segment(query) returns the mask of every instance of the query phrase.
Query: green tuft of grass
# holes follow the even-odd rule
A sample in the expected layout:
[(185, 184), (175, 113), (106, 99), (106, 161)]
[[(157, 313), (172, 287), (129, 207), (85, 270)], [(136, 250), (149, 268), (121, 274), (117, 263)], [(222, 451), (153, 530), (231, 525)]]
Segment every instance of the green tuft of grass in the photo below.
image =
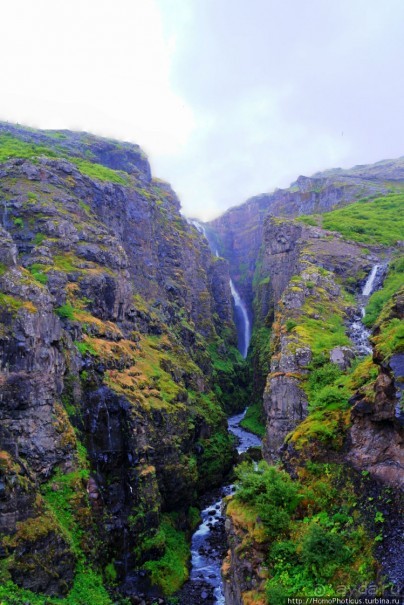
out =
[(55, 309), (55, 312), (60, 318), (65, 319), (74, 320), (75, 318), (75, 310), (73, 306), (69, 303), (67, 303)]

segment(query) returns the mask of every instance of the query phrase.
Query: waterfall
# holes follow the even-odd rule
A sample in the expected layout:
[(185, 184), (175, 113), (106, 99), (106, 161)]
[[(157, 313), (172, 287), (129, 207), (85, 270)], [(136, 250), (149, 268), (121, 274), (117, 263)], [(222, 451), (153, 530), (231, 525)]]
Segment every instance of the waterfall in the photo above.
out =
[(219, 257), (219, 253), (211, 238), (210, 239), (208, 235), (205, 227), (195, 219), (187, 219), (189, 224), (193, 225), (197, 230), (197, 231), (203, 235), (208, 242), (208, 244), (212, 252), (217, 257)]
[(230, 287), (235, 307), (236, 312), (237, 326), (241, 325), (241, 330), (239, 334), (239, 347), (240, 351), (245, 359), (247, 355), (251, 337), (251, 329), (250, 322), (245, 304), (244, 303), (235, 287), (233, 282), (230, 278)]
[(369, 296), (373, 291), (374, 283), (377, 273), (379, 269), (380, 265), (374, 265), (367, 279), (362, 291), (362, 295), (365, 296)]
[(365, 316), (365, 307), (368, 301), (369, 297), (373, 292), (375, 287), (375, 282), (379, 269), (383, 266), (377, 264), (373, 266), (371, 271), (368, 276), (360, 297), (361, 304), (360, 305), (360, 316), (355, 317), (350, 326), (350, 335), (356, 346), (357, 352), (361, 355), (370, 355), (372, 352), (372, 348), (369, 341), (371, 333), (364, 325), (362, 321)]
[[(243, 357), (246, 359), (251, 338), (251, 327), (246, 306), (239, 294), (232, 280), (230, 278), (230, 287), (235, 309), (235, 320), (238, 337), (238, 347)], [(219, 253), (214, 240), (211, 236), (209, 237), (205, 227), (195, 219), (187, 219), (188, 223), (194, 226), (206, 239), (213, 254), (217, 257), (219, 257)]]

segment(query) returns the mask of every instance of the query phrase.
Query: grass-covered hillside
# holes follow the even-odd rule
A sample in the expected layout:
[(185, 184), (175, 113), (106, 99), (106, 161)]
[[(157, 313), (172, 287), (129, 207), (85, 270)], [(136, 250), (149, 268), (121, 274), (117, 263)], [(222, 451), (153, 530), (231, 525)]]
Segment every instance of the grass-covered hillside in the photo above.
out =
[(299, 217), (299, 220), (309, 225), (319, 226), (325, 229), (341, 233), (344, 238), (363, 243), (375, 245), (393, 246), (404, 239), (404, 192), (381, 197), (364, 199), (350, 205), (325, 213)]

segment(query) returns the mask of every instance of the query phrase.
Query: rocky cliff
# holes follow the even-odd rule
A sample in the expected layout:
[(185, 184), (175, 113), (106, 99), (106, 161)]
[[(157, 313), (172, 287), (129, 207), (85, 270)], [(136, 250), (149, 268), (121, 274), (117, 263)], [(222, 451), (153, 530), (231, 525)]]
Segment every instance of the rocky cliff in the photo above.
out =
[(311, 177), (301, 176), (287, 189), (278, 189), (273, 192), (254, 196), (241, 205), (230, 209), (221, 216), (206, 225), (216, 239), (220, 253), (229, 260), (231, 275), (252, 313), (254, 296), (252, 282), (264, 233), (264, 221), (268, 214), (278, 217), (295, 217), (301, 215), (327, 212), (338, 206), (343, 206), (356, 200), (393, 191), (404, 184), (404, 158), (382, 161), (375, 164), (358, 166), (351, 169), (335, 169), (317, 173)]
[[(329, 596), (354, 595), (370, 589), (385, 592), (384, 582), (390, 581), (394, 592), (401, 588), (400, 570), (404, 555), (401, 543), (404, 477), (403, 441), (404, 428), (400, 406), (403, 340), (402, 303), (403, 265), (401, 245), (394, 226), (397, 206), (404, 203), (403, 195), (392, 195), (369, 202), (363, 202), (324, 217), (323, 223), (340, 227), (341, 233), (320, 228), (315, 220), (297, 221), (268, 217), (263, 225), (263, 243), (254, 280), (256, 330), (263, 333), (252, 343), (257, 372), (264, 370), (263, 353), (269, 363), (263, 398), (266, 425), (264, 459), (277, 467), (239, 468), (238, 490), (227, 506), (227, 528), (230, 548), (223, 570), (227, 601), (232, 605), (275, 602), (286, 596), (320, 594)], [(372, 272), (376, 291), (370, 299), (363, 285)], [(342, 537), (337, 549), (346, 554), (341, 558), (331, 545), (335, 531)], [(361, 326), (361, 305), (367, 305), (366, 322), (372, 333)], [(372, 222), (373, 213), (380, 218), (382, 206), (385, 211), (384, 219)], [(354, 535), (362, 537), (355, 544), (350, 540)], [(295, 490), (302, 495), (295, 501)], [(283, 474), (286, 469), (292, 483)]]
[[(138, 146), (94, 137), (85, 133), (40, 132), (2, 124), (0, 128), (0, 200), (2, 220), (0, 254), (0, 356), (1, 370), (0, 441), (1, 581), (6, 595), (18, 594), (18, 587), (49, 595), (69, 595), (74, 603), (81, 592), (101, 603), (110, 602), (103, 585), (121, 585), (121, 592), (136, 593), (138, 582), (147, 580), (147, 573), (159, 575), (159, 560), (166, 554), (170, 533), (177, 532), (180, 541), (193, 523), (189, 511), (200, 491), (220, 480), (233, 461), (233, 447), (227, 432), (223, 408), (228, 402), (219, 385), (230, 383), (237, 389), (237, 377), (245, 365), (236, 348), (227, 262), (213, 257), (203, 237), (180, 216), (178, 199), (168, 185), (151, 177), (148, 160)], [(171, 591), (185, 578), (187, 551), (178, 578), (173, 570)], [(139, 575), (134, 571), (150, 560), (155, 564)], [(238, 383), (240, 405), (243, 385)]]

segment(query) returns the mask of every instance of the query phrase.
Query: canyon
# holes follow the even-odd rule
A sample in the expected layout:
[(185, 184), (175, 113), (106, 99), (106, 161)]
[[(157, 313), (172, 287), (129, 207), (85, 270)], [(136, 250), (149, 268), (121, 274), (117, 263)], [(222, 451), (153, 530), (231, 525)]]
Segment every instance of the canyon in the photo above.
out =
[[(404, 158), (299, 177), (289, 188), (257, 196), (208, 224), (182, 217), (178, 198), (168, 184), (152, 176), (147, 158), (139, 146), (71, 131), (41, 131), (0, 122), (0, 549), (0, 601), (10, 605), (80, 604), (225, 603), (229, 605), (280, 603), (284, 596), (311, 595), (320, 587), (325, 596), (361, 594), (395, 594), (402, 589), (402, 496), (404, 484), (402, 387), (403, 373), (403, 246)], [(334, 552), (323, 550), (329, 563), (323, 570), (316, 557), (323, 543), (335, 544)]]

